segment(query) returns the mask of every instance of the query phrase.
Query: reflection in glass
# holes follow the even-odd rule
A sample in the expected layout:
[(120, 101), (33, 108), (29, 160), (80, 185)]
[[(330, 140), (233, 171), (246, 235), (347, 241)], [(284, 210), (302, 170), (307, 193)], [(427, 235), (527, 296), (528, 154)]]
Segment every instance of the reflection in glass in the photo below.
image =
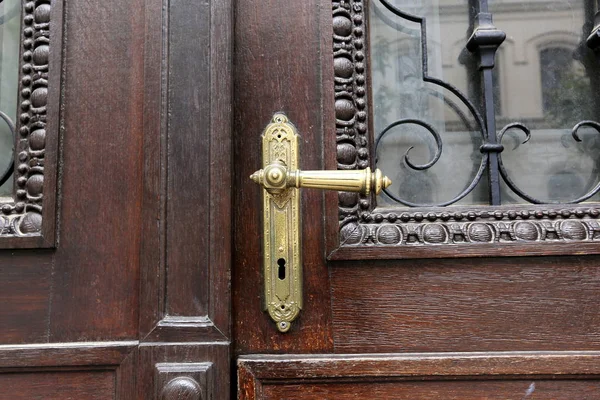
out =
[[(577, 71), (577, 66), (573, 57), (573, 50), (566, 47), (549, 47), (540, 51), (540, 71), (542, 90), (542, 104), (544, 113), (569, 115), (577, 111), (577, 106), (573, 103), (573, 99), (567, 99), (568, 96), (561, 92), (561, 88), (566, 85), (575, 84), (579, 86), (579, 90), (586, 91), (589, 85), (585, 75), (581, 70)], [(567, 110), (561, 110), (561, 105), (567, 105)]]
[[(389, 190), (409, 203), (426, 204), (439, 204), (452, 200), (471, 184), (479, 171), (482, 157), (478, 147), (482, 144), (480, 122), (459, 95), (467, 90), (467, 68), (458, 62), (455, 66), (452, 59), (459, 55), (466, 42), (465, 32), (468, 27), (467, 0), (458, 2), (455, 14), (459, 17), (455, 24), (442, 24), (446, 17), (440, 1), (432, 1), (425, 5), (406, 0), (398, 0), (389, 2), (403, 11), (426, 18), (427, 64), (423, 64), (422, 45), (422, 24), (400, 18), (376, 0), (371, 2), (370, 13), (370, 33), (372, 68), (373, 123), (376, 137), (380, 137), (390, 124), (403, 120), (426, 121), (439, 136), (444, 146), (439, 161), (429, 168), (423, 169), (410, 168), (404, 160), (404, 154), (410, 149), (409, 158), (414, 164), (425, 165), (435, 157), (437, 147), (435, 137), (423, 126), (413, 123), (400, 124), (385, 133), (378, 147), (377, 158), (378, 167), (385, 171), (396, 184)], [(486, 203), (485, 190), (470, 191), (462, 201), (468, 203)], [(395, 202), (382, 194), (380, 202)], [(423, 76), (432, 77), (427, 83)], [(439, 82), (446, 82), (451, 85), (443, 85)]]
[[(484, 91), (476, 58), (465, 49), (470, 27), (469, 0), (433, 0), (420, 2), (397, 0), (388, 2), (405, 12), (425, 19), (426, 33), (424, 37), (419, 23), (393, 14), (382, 5), (381, 0), (371, 0), (369, 9), (373, 116), (374, 134), (376, 138), (394, 121), (413, 118), (427, 122), (438, 132), (443, 144), (443, 151), (437, 163), (430, 168), (420, 170), (409, 167), (403, 155), (411, 148), (408, 158), (416, 164), (424, 164), (432, 160), (436, 151), (434, 136), (421, 126), (410, 124), (398, 125), (382, 139), (377, 154), (377, 166), (386, 172), (396, 184), (391, 187), (397, 195), (411, 202), (422, 204), (439, 204), (452, 199), (476, 179), (482, 156), (479, 149), (484, 141), (478, 115), (486, 115), (481, 99)], [(514, 184), (531, 197), (549, 202), (573, 200), (593, 189), (600, 179), (600, 133), (591, 125), (582, 126), (577, 132), (580, 142), (572, 136), (572, 128), (584, 120), (598, 121), (598, 93), (590, 89), (598, 84), (598, 60), (584, 42), (593, 27), (594, 2), (583, 0), (542, 1), (538, 0), (489, 0), (489, 6), (496, 27), (508, 35), (496, 55), (496, 64), (493, 70), (496, 126), (498, 131), (508, 124), (518, 122), (530, 130), (532, 138), (524, 145), (525, 135), (521, 129), (508, 129), (503, 138), (502, 162)], [(485, 176), (471, 192), (456, 204), (480, 204), (489, 203)], [(502, 182), (502, 204), (527, 202)], [(448, 87), (427, 81), (425, 74), (446, 83)], [(379, 198), (379, 204), (398, 204), (384, 195)], [(452, 86), (465, 95), (464, 99), (448, 88)], [(422, 39), (426, 41), (426, 55), (422, 54)], [(476, 110), (475, 115), (469, 108), (469, 102)], [(598, 195), (589, 200), (598, 201)]]
[[(0, 4), (0, 109), (11, 121), (15, 121), (17, 113), (18, 78), (19, 60), (21, 0), (3, 0)], [(0, 118), (0, 174), (4, 173), (7, 167), (12, 163), (14, 140), (13, 133), (8, 123)], [(11, 176), (0, 188), (0, 196), (9, 196), (12, 192), (13, 181)]]
[[(491, 10), (495, 15), (498, 26), (507, 32), (508, 40), (504, 45), (512, 72), (506, 75), (505, 91), (513, 100), (507, 105), (508, 111), (498, 123), (499, 128), (512, 121), (521, 122), (531, 130), (531, 139), (527, 144), (521, 144), (525, 137), (521, 131), (509, 131), (504, 142), (505, 150), (502, 154), (505, 167), (516, 185), (531, 196), (541, 199), (566, 202), (582, 195), (592, 189), (599, 179), (598, 168), (599, 133), (594, 128), (584, 127), (578, 131), (582, 140), (578, 142), (571, 136), (571, 130), (578, 122), (586, 120), (599, 120), (593, 106), (590, 77), (598, 73), (598, 63), (592, 52), (585, 44), (593, 14), (591, 3), (581, 0), (562, 0), (557, 2), (527, 1), (522, 3), (520, 14), (528, 17), (526, 21), (521, 21), (515, 11), (510, 11), (506, 1), (495, 1), (491, 3)], [(517, 203), (525, 202), (504, 185), (503, 201)]]

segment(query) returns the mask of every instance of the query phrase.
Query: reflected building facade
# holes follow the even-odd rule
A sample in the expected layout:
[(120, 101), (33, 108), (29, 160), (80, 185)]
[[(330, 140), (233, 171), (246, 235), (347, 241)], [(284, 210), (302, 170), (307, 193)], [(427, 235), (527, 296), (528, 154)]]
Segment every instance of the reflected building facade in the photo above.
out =
[[(377, 149), (378, 164), (398, 184), (390, 193), (410, 204), (427, 205), (442, 204), (468, 188), (481, 172), (481, 146), (485, 141), (482, 125), (485, 115), (481, 72), (475, 56), (466, 49), (473, 23), (469, 2), (460, 0), (414, 1), (388, 1), (407, 15), (396, 15), (376, 0), (370, 1), (370, 25), (369, 29), (372, 112), (374, 135), (377, 139), (384, 132)], [(506, 33), (506, 38), (497, 50), (493, 76), (494, 113), (497, 133), (509, 124), (519, 122), (530, 130), (532, 138), (524, 145), (525, 133), (518, 129), (507, 129), (502, 142), (505, 148), (502, 154), (503, 164), (514, 183), (533, 197), (546, 200), (567, 202), (594, 187), (598, 180), (600, 132), (590, 126), (583, 126), (578, 131), (579, 142), (572, 135), (572, 128), (582, 121), (597, 121), (598, 109), (596, 95), (591, 89), (598, 80), (598, 61), (585, 42), (593, 26), (594, 3), (586, 1), (494, 0), (489, 4), (494, 26)], [(482, 175), (474, 189), (454, 204), (484, 204), (488, 202), (486, 177)], [(502, 191), (502, 203), (527, 203), (504, 184)], [(438, 147), (432, 130), (438, 133), (443, 145), (439, 160), (427, 168), (415, 169), (408, 165), (426, 166), (435, 160)], [(424, 121), (427, 125), (404, 122), (390, 129), (390, 124), (402, 120)], [(382, 195), (380, 203), (398, 204), (388, 196)], [(424, 23), (420, 23), (410, 16), (424, 17)]]

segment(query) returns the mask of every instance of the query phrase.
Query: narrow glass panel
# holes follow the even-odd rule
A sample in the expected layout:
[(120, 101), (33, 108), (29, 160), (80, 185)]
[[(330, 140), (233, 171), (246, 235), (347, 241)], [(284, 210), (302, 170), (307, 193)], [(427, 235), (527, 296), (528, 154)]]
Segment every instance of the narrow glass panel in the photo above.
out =
[[(3, 0), (0, 4), (0, 110), (13, 124), (16, 118), (17, 112), (18, 79), (21, 17), (21, 0)], [(0, 118), (0, 175), (4, 174), (8, 167), (13, 161), (13, 153), (14, 139), (12, 130), (6, 120)], [(8, 196), (12, 193), (13, 183), (11, 176), (0, 188), (0, 196)]]
[[(380, 195), (378, 204), (398, 204), (393, 197), (407, 205), (479, 204), (488, 202), (485, 176), (481, 179), (482, 154), (478, 151), (482, 143), (481, 119), (475, 110), (479, 108), (478, 97), (467, 94), (473, 91), (469, 84), (470, 58), (464, 51), (469, 23), (467, 0), (434, 0), (421, 2), (412, 0), (387, 0), (391, 8), (380, 0), (371, 0), (369, 7), (369, 36), (371, 59), (371, 84), (374, 136), (379, 142), (377, 148), (377, 164), (394, 182), (388, 193)], [(459, 201), (460, 195), (474, 185), (478, 186)], [(423, 57), (424, 39), (426, 43), (426, 53)], [(423, 27), (427, 33), (423, 38)]]
[[(525, 134), (519, 129), (508, 130), (503, 141), (505, 147), (502, 158), (509, 175), (519, 189), (536, 199), (551, 202), (566, 202), (576, 199), (592, 189), (599, 182), (600, 142), (600, 132), (590, 126), (582, 126), (578, 131), (581, 142), (576, 141), (572, 135), (572, 130), (579, 122), (587, 120), (598, 121), (598, 91), (589, 89), (598, 81), (598, 62), (584, 42), (590, 32), (594, 9), (591, 1), (577, 0), (536, 1), (490, 0), (490, 10), (494, 16), (495, 25), (507, 33), (507, 39), (502, 46), (502, 75), (500, 80), (501, 92), (507, 96), (503, 104), (502, 114), (496, 117), (498, 130), (510, 122), (519, 122), (531, 130), (531, 139), (524, 145)], [(503, 203), (526, 203), (504, 184)]]

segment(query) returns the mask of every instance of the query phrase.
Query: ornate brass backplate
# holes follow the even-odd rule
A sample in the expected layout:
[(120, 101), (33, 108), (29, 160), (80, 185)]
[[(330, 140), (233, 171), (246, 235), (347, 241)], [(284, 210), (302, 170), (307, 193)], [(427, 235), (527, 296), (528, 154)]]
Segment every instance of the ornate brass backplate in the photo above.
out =
[[(265, 309), (276, 323), (279, 331), (284, 332), (289, 330), (292, 322), (299, 314), (302, 307), (302, 265), (300, 251), (300, 237), (299, 188), (287, 188), (280, 191), (274, 191), (264, 190), (264, 204), (263, 208), (264, 228), (264, 255)], [(262, 137), (263, 145), (263, 171), (267, 171), (272, 163), (280, 163), (292, 170), (298, 169), (298, 135), (296, 129), (284, 114), (275, 114), (263, 133)], [(276, 182), (284, 178), (278, 171), (269, 171)]]
[(369, 193), (374, 190), (377, 194), (392, 183), (378, 170), (371, 172), (370, 168), (351, 171), (302, 171), (298, 169), (298, 135), (296, 129), (284, 114), (276, 113), (262, 135), (263, 155), (263, 169), (257, 171), (251, 176), (252, 180), (263, 187), (264, 262), (265, 302), (264, 307), (281, 332), (287, 332), (302, 308), (302, 282), (300, 198), (299, 187), (309, 188)]

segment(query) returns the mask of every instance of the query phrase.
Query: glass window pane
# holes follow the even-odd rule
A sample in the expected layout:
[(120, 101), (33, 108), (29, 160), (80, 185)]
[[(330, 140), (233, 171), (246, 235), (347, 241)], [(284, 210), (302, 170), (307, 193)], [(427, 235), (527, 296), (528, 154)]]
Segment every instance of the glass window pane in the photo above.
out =
[[(422, 53), (423, 41), (422, 23), (411, 21), (407, 15), (399, 15), (378, 0), (370, 2), (370, 35), (374, 133), (376, 138), (381, 138), (377, 150), (377, 166), (386, 172), (395, 183), (389, 190), (391, 194), (409, 203), (424, 204), (440, 204), (451, 201), (472, 184), (480, 172), (482, 157), (479, 148), (483, 142), (480, 125), (471, 108), (477, 108), (477, 96), (467, 95), (473, 91), (469, 84), (472, 72), (469, 57), (465, 57), (466, 32), (469, 25), (467, 0), (435, 0), (424, 2), (402, 0), (388, 1), (393, 6), (405, 13), (425, 18), (427, 52), (424, 58)], [(487, 203), (486, 179), (481, 179), (480, 185), (457, 204)], [(433, 132), (438, 134), (443, 146), (439, 160), (429, 168), (411, 168), (410, 163), (423, 166), (431, 162), (439, 150)], [(379, 198), (379, 204), (398, 204), (384, 194)], [(404, 157), (408, 150), (408, 162)]]
[[(502, 157), (510, 177), (521, 190), (538, 200), (568, 202), (584, 194), (593, 188), (599, 180), (598, 161), (599, 162), (600, 133), (593, 128), (584, 126), (578, 132), (582, 141), (578, 142), (573, 137), (571, 131), (576, 124), (585, 120), (598, 120), (597, 103), (591, 90), (591, 77), (597, 82), (598, 62), (585, 42), (593, 19), (593, 2), (581, 0), (537, 1), (491, 0), (490, 7), (496, 25), (507, 33), (507, 39), (502, 46), (506, 73), (502, 74), (502, 92), (509, 96), (502, 117), (497, 116), (498, 129), (511, 122), (521, 122), (531, 130), (531, 139), (524, 145), (525, 133), (515, 129), (508, 131), (503, 142), (505, 147)], [(503, 203), (526, 203), (504, 184)]]
[[(496, 136), (509, 124), (520, 123), (517, 127), (506, 129), (503, 138), (504, 149), (501, 156), (507, 174), (517, 189), (526, 194), (525, 200), (502, 181), (502, 204), (525, 203), (533, 198), (547, 202), (570, 202), (593, 190), (600, 180), (600, 125), (584, 121), (597, 121), (600, 114), (600, 94), (590, 89), (600, 84), (598, 61), (585, 42), (593, 24), (595, 2), (587, 0), (559, 0), (550, 2), (539, 0), (488, 0), (495, 27), (506, 33), (506, 39), (497, 51), (492, 86), (484, 87), (476, 56), (464, 48), (475, 16), (468, 14), (480, 0), (371, 0), (369, 6), (369, 37), (371, 61), (372, 119), (375, 138), (379, 140), (376, 163), (395, 183), (390, 189), (391, 198), (383, 193), (377, 203), (398, 205), (395, 199), (406, 205), (488, 204), (487, 171), (478, 182), (481, 170), (482, 116), (487, 113), (481, 100), (485, 90), (493, 91)], [(475, 188), (459, 201), (454, 201), (460, 193)], [(530, 139), (525, 143), (525, 128), (530, 131)], [(596, 195), (587, 201), (597, 201), (600, 197)]]
[[(17, 113), (17, 105), (20, 38), (21, 32), (21, 0), (4, 0), (0, 4), (0, 111), (14, 123)], [(8, 123), (0, 119), (0, 174), (4, 173), (7, 167), (12, 161), (12, 151), (14, 144), (13, 134)], [(12, 193), (13, 182), (11, 177), (0, 188), (0, 196), (8, 196)]]

